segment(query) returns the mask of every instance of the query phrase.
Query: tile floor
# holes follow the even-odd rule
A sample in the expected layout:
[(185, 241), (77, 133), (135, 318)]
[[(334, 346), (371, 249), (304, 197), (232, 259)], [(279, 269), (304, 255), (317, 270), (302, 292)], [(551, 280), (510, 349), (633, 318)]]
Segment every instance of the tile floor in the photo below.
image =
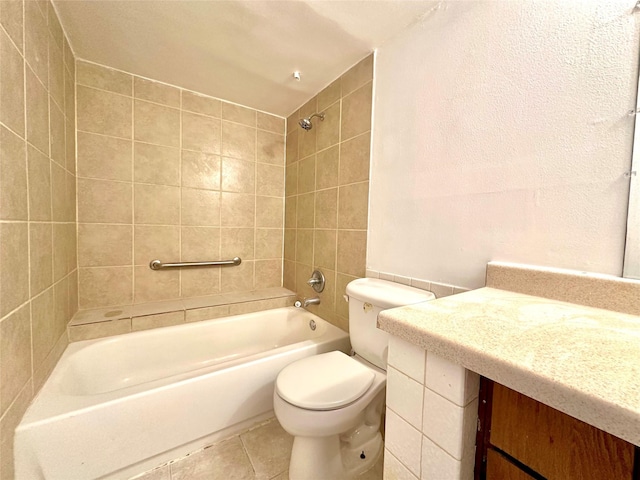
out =
[[(274, 417), (242, 433), (192, 453), (180, 459), (169, 462), (141, 475), (133, 477), (137, 480), (288, 480), (288, 468), (293, 437), (284, 431)], [(370, 470), (359, 476), (357, 480), (381, 480), (383, 472), (382, 459)]]

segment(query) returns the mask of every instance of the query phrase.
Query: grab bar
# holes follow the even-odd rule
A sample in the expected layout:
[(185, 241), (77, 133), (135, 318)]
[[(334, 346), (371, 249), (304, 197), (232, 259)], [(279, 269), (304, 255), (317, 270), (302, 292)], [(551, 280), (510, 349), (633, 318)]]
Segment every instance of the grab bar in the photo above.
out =
[(235, 257), (231, 260), (216, 261), (194, 262), (170, 263), (163, 263), (157, 259), (150, 262), (149, 267), (153, 270), (157, 270), (167, 268), (197, 267), (208, 266), (220, 266), (231, 265), (236, 266), (241, 264), (241, 258)]

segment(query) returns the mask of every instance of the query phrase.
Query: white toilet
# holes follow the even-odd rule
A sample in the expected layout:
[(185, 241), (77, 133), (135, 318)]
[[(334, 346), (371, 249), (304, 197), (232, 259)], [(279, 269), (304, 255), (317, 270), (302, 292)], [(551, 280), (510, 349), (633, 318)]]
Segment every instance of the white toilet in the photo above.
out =
[(346, 288), (349, 304), (349, 325), (351, 342), (355, 355), (351, 357), (341, 352), (336, 351), (305, 358), (286, 366), (277, 377), (274, 395), (274, 411), (282, 427), (294, 437), (289, 473), (290, 480), (339, 480), (352, 478), (372, 467), (381, 455), (383, 448), (380, 426), (385, 397), (388, 334), (376, 328), (378, 312), (386, 309), (431, 300), (436, 297), (430, 292), (395, 283), (377, 279), (366, 278), (353, 281)]

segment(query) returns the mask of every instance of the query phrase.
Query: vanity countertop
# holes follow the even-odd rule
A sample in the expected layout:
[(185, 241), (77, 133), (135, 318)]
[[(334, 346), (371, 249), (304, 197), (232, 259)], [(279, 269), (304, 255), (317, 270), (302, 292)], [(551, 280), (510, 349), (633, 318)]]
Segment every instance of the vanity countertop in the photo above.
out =
[(482, 288), (433, 301), (382, 311), (377, 322), (381, 329), (467, 368), (530, 397), (630, 442), (640, 446), (640, 316), (631, 315), (492, 288)]

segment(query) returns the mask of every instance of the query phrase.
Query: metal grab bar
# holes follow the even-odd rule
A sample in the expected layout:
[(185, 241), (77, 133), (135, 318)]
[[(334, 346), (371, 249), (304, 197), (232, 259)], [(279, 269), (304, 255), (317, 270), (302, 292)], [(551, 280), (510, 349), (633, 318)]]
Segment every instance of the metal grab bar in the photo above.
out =
[(235, 257), (231, 260), (216, 261), (194, 262), (170, 263), (163, 263), (157, 259), (150, 262), (149, 267), (153, 270), (157, 270), (167, 268), (197, 267), (208, 266), (220, 266), (231, 265), (236, 266), (241, 264), (241, 258)]

